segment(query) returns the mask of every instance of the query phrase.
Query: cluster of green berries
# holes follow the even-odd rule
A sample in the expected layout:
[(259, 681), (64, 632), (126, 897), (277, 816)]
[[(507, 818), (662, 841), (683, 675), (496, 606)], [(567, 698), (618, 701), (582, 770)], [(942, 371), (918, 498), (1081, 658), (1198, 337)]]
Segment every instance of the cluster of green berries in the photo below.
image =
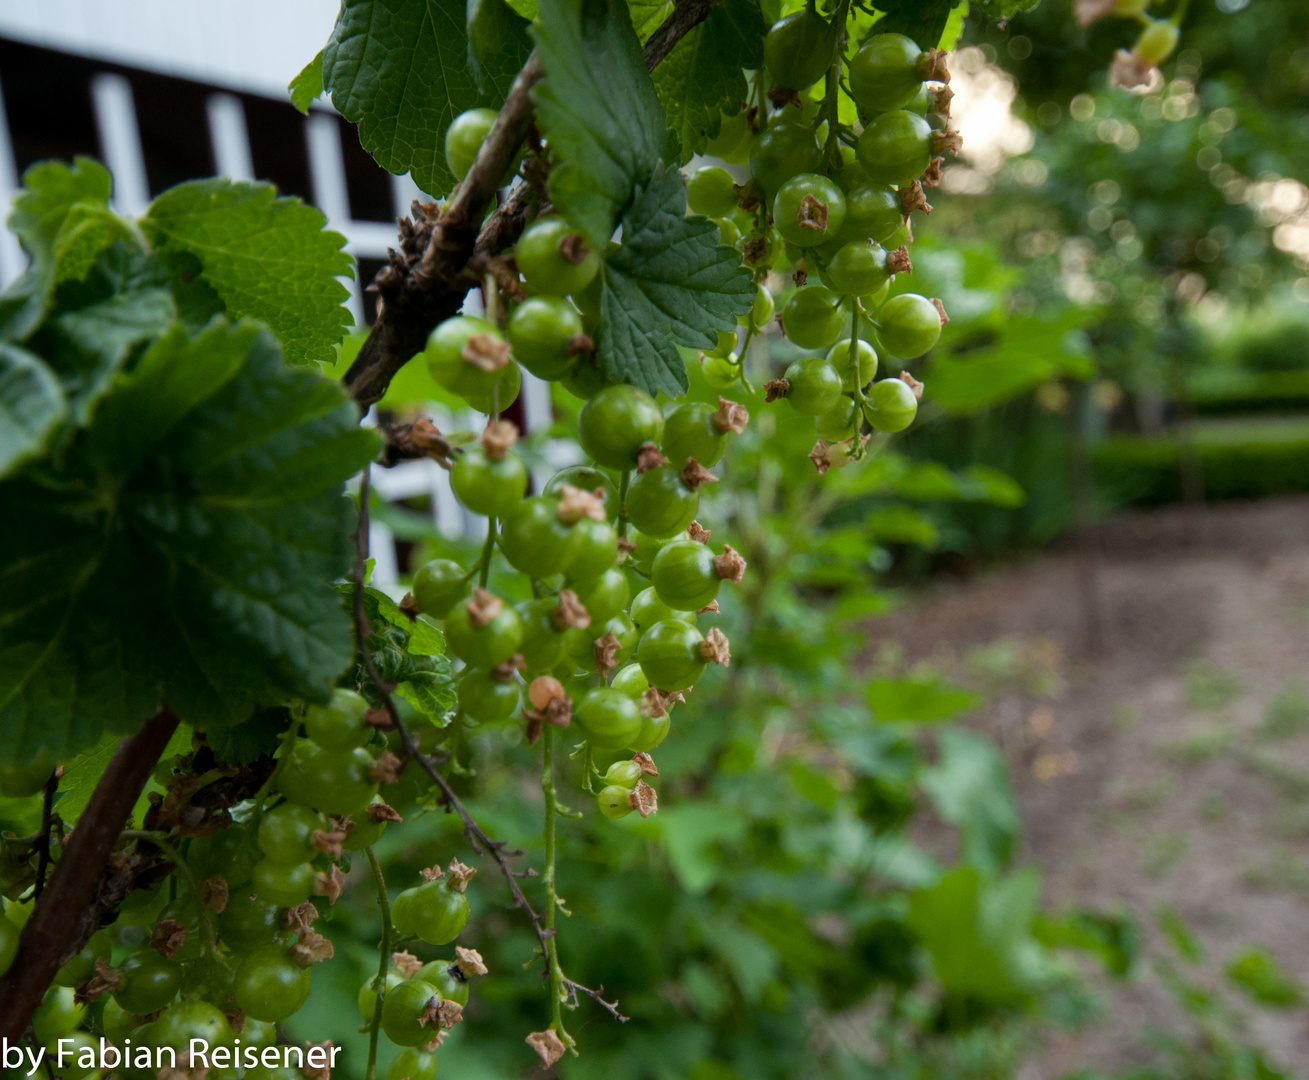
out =
[(715, 552), (696, 520), (702, 486), (717, 479), (707, 468), (720, 460), (731, 435), (743, 431), (749, 417), (740, 405), (721, 398), (717, 406), (689, 401), (664, 412), (654, 400), (629, 385), (617, 384), (599, 389), (585, 401), (578, 415), (578, 440), (592, 463), (562, 470), (536, 495), (527, 496), (528, 471), (513, 451), (517, 430), (505, 421), (489, 421), (478, 445), (464, 451), (450, 473), (453, 490), (465, 507), (487, 517), (500, 558), (532, 583), (533, 598), (513, 605), (473, 582), (479, 566), (467, 568), (449, 559), (433, 559), (415, 572), (408, 609), (441, 621), (450, 653), (460, 662), (459, 709), (466, 723), (479, 724), (521, 719), (533, 742), (545, 724), (574, 728), (596, 751), (649, 753), (669, 734), (671, 705), (700, 678), (709, 663), (728, 663), (728, 642), (719, 630), (700, 631), (698, 616), (717, 610), (716, 599), (723, 580), (741, 581), (745, 562), (728, 546)]
[[(221, 1080), (300, 1080), (300, 1072), (282, 1063), (267, 1065), (261, 1051), (276, 1044), (276, 1025), (301, 1010), (310, 994), (312, 965), (333, 955), (330, 942), (311, 928), (319, 914), (310, 897), (321, 896), (334, 905), (345, 878), (337, 863), (346, 852), (369, 848), (399, 815), (379, 799), (379, 784), (395, 780), (399, 758), (373, 746), (384, 742), (369, 721), (369, 703), (354, 690), (336, 689), (327, 704), (307, 706), (298, 717), (266, 797), (238, 824), (179, 843), (179, 853), (200, 892), (188, 888), (173, 898), (168, 882), (130, 893), (121, 906), (114, 931), (100, 930), (61, 968), (33, 1018), (34, 1036), (54, 1054), (63, 1042), (65, 1076), (88, 1077), (99, 1070), (68, 1065), (102, 1036), (127, 1057), (117, 1072), (124, 1080), (154, 1078), (158, 1061), (180, 1059), (196, 1038), (217, 1049), (230, 1066), (210, 1063), (209, 1076)], [(425, 882), (400, 894), (394, 905), (394, 924), (401, 935), (438, 945), (454, 941), (469, 917), (464, 887), (472, 871), (453, 862), (448, 875), (428, 870)], [(14, 902), (0, 919), (0, 974), (12, 963), (20, 931), (34, 905)], [(47, 761), (26, 771), (6, 770), (2, 779), (4, 793), (38, 791), (52, 768)], [(408, 1072), (392, 1070), (390, 1080), (429, 1078), (436, 1068), (425, 1059)]]
[[(930, 211), (922, 190), (939, 181), (941, 154), (958, 149), (958, 134), (949, 128), (949, 76), (940, 53), (921, 50), (911, 39), (896, 33), (873, 33), (849, 56), (839, 29), (810, 6), (775, 22), (765, 41), (765, 74), (771, 81), (773, 110), (754, 108), (725, 118), (707, 153), (749, 167), (750, 181), (742, 186), (722, 166), (703, 166), (687, 177), (690, 208), (717, 219), (722, 241), (736, 244), (757, 276), (789, 266), (797, 286), (785, 299), (779, 321), (791, 343), (820, 354), (798, 360), (770, 384), (769, 399), (784, 398), (798, 411), (814, 417), (819, 443), (813, 455), (821, 470), (860, 455), (866, 430), (903, 431), (914, 419), (922, 386), (911, 379), (877, 376), (881, 357), (910, 361), (926, 354), (938, 341), (946, 317), (940, 303), (912, 293), (889, 295), (896, 275), (913, 271), (906, 247), (913, 239), (908, 216), (915, 210)], [(830, 131), (830, 112), (804, 95), (836, 65), (858, 108), (859, 123)], [(725, 389), (743, 375), (742, 359), (734, 335), (724, 335), (719, 347), (703, 357), (703, 373), (711, 385)], [(742, 319), (750, 333), (761, 332), (773, 317), (775, 300), (761, 281), (754, 310)]]

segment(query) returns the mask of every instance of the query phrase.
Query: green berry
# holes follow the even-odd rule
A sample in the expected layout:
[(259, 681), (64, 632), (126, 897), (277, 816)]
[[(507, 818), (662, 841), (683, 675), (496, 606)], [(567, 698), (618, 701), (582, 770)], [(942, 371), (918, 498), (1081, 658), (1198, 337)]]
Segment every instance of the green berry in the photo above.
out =
[(870, 423), (878, 430), (893, 433), (901, 431), (910, 426), (916, 414), (918, 405), (916, 396), (911, 388), (898, 378), (887, 378), (873, 383), (867, 396), (865, 414)]
[(809, 357), (796, 360), (786, 368), (784, 377), (789, 385), (785, 400), (797, 411), (807, 415), (821, 416), (835, 407), (842, 393), (842, 378), (833, 365), (823, 357)]
[(727, 170), (717, 166), (703, 166), (692, 173), (686, 181), (688, 207), (695, 213), (717, 218), (725, 217), (738, 208), (738, 197), (734, 190), (735, 180)]

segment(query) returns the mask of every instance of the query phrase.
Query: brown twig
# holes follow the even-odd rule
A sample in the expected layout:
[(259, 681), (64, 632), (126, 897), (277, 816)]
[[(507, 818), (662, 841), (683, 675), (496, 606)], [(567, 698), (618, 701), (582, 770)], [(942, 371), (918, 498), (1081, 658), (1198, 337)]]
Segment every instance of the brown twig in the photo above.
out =
[(672, 13), (654, 32), (646, 42), (642, 53), (648, 70), (652, 70), (670, 53), (677, 43), (686, 33), (708, 17), (709, 12), (719, 0), (684, 0), (676, 4)]
[[(461, 820), (465, 836), (476, 853), (488, 855), (494, 860), (508, 886), (514, 905), (522, 909), (530, 920), (538, 940), (542, 956), (546, 955), (548, 942), (555, 932), (544, 927), (542, 917), (530, 903), (518, 882), (519, 877), (533, 876), (530, 870), (521, 876), (508, 864), (508, 856), (522, 852), (506, 852), (504, 842), (492, 840), (475, 820), (427, 755), (423, 754), (402, 719), (391, 695), (389, 686), (382, 678), (366, 645), (370, 630), (364, 605), (364, 570), (367, 557), (369, 475), (366, 469), (361, 478), (360, 506), (356, 538), (353, 609), (357, 642), (363, 667), (378, 693), (407, 753), (415, 760), (442, 793), (442, 800)], [(629, 1020), (618, 1011), (617, 1004), (603, 1000), (603, 987), (594, 990), (565, 978), (562, 983), (575, 1002), (578, 993), (591, 997), (622, 1024)]]
[(37, 877), (34, 888), (34, 900), (38, 900), (45, 888), (46, 878), (50, 863), (50, 851), (53, 822), (53, 802), (62, 770), (58, 768), (52, 772), (43, 790), (41, 837), (41, 846), (38, 860)]
[[(516, 242), (540, 196), (535, 184), (524, 183), (481, 224), (535, 119), (530, 90), (545, 74), (534, 51), (517, 77), (467, 176), (430, 230), (421, 249), (394, 254), (370, 287), (379, 294), (378, 316), (359, 353), (342, 380), (353, 399), (363, 408), (379, 400), (400, 368), (423, 349), (431, 329), (458, 312), (476, 280), (466, 269), (476, 255), (495, 256)], [(654, 68), (689, 30), (706, 19), (716, 0), (683, 0), (646, 42), (643, 53), (648, 71)]]
[(15, 1044), (24, 1032), (42, 996), (82, 930), (81, 915), (89, 910), (99, 880), (121, 831), (146, 782), (178, 724), (178, 718), (165, 706), (144, 724), (140, 731), (120, 742), (70, 837), (47, 885), (23, 931), (14, 964), (0, 982), (0, 1036)]

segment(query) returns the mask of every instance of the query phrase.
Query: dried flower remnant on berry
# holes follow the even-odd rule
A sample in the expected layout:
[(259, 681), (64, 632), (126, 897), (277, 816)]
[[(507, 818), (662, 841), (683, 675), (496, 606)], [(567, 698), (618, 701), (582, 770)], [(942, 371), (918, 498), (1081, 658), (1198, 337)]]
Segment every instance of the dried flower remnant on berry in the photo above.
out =
[(811, 193), (807, 193), (801, 200), (796, 217), (799, 228), (815, 231), (826, 232), (829, 214), (828, 204), (821, 201)]
[(473, 334), (468, 338), (460, 354), (465, 361), (483, 371), (489, 373), (501, 370), (510, 362), (510, 347), (500, 336), (489, 333)]
[(902, 371), (899, 376), (900, 380), (906, 384), (914, 394), (915, 399), (921, 399), (923, 392), (924, 384), (915, 378), (906, 371)]
[(616, 657), (621, 648), (621, 643), (614, 631), (609, 631), (594, 642), (593, 649), (596, 671), (602, 676), (606, 676), (619, 666)]
[(887, 268), (894, 274), (913, 274), (913, 268), (907, 246), (903, 246), (887, 254)]
[(565, 1054), (565, 1047), (562, 1041), (554, 1030), (546, 1030), (539, 1032), (533, 1032), (526, 1036), (525, 1042), (540, 1056), (545, 1070), (550, 1068)]
[(395, 783), (399, 778), (405, 763), (393, 752), (388, 749), (383, 751), (373, 762), (369, 769), (370, 775), (373, 781), (380, 784), (388, 784)]
[(718, 431), (725, 434), (730, 432), (738, 435), (744, 433), (749, 419), (749, 413), (743, 405), (720, 396), (718, 400), (718, 409), (713, 416), (713, 424)]
[(314, 894), (327, 898), (329, 905), (334, 906), (340, 896), (345, 884), (345, 875), (338, 866), (334, 865), (327, 871), (321, 871), (315, 874), (314, 883)]
[(658, 776), (659, 773), (652, 756), (647, 752), (642, 751), (635, 753), (631, 760), (639, 766), (641, 771), (641, 775)]
[(657, 813), (657, 795), (654, 789), (642, 780), (638, 780), (634, 788), (628, 795), (629, 805), (640, 814), (643, 819)]
[(464, 605), (468, 613), (470, 623), (475, 627), (482, 628), (488, 626), (503, 610), (504, 604), (501, 599), (479, 586), (474, 588), (472, 596)]
[(725, 545), (723, 552), (714, 558), (715, 571), (722, 580), (729, 581), (735, 584), (740, 584), (743, 579), (744, 572), (748, 565), (745, 559), (729, 545)]
[(719, 479), (707, 469), (699, 464), (693, 457), (687, 457), (685, 466), (680, 474), (684, 483), (693, 490), (706, 483), (717, 483)]
[(790, 382), (785, 378), (778, 378), (767, 381), (764, 386), (766, 395), (765, 399), (767, 403), (771, 403), (782, 397), (786, 397), (790, 391)]
[(655, 444), (651, 442), (641, 446), (637, 458), (637, 474), (643, 474), (655, 468), (668, 465), (668, 459)]
[(513, 445), (518, 441), (519, 433), (516, 425), (507, 420), (490, 420), (479, 439), (486, 457), (494, 462), (504, 460)]
[(455, 950), (456, 956), (455, 965), (465, 978), (474, 975), (485, 975), (489, 972), (480, 953), (476, 950), (457, 946)]
[(409, 978), (424, 966), (423, 962), (413, 954), (403, 950), (392, 953), (391, 966), (405, 978)]
[(583, 518), (588, 518), (600, 522), (605, 521), (604, 500), (605, 494), (602, 488), (591, 491), (582, 490), (565, 483), (561, 485), (560, 492), (558, 515), (561, 522), (572, 525)]
[(184, 946), (188, 936), (188, 928), (177, 920), (167, 919), (154, 923), (148, 945), (166, 959), (170, 959)]
[(554, 624), (561, 632), (571, 629), (587, 629), (591, 623), (591, 617), (573, 590), (565, 588), (560, 590), (557, 597), (558, 603), (551, 615)]
[(688, 538), (697, 543), (706, 544), (712, 535), (712, 530), (704, 529), (698, 522), (693, 520), (686, 530)]

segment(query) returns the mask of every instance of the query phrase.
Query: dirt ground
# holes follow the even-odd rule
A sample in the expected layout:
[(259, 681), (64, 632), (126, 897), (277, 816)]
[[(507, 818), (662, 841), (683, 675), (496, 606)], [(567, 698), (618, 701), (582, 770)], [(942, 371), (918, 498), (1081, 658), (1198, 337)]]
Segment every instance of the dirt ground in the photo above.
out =
[[(1013, 769), (1025, 829), (1021, 857), (1044, 868), (1048, 906), (1129, 907), (1147, 922), (1148, 951), (1161, 951), (1161, 938), (1148, 919), (1163, 904), (1174, 908), (1205, 943), (1209, 981), (1219, 984), (1224, 961), (1241, 946), (1262, 945), (1295, 977), (1309, 987), (1309, 536), (1309, 498), (1290, 498), (1189, 512), (1181, 508), (1135, 513), (1104, 522), (1083, 548), (1071, 545), (965, 581), (940, 581), (873, 629), (880, 662), (896, 669), (932, 668), (989, 691), (989, 705), (968, 723), (999, 738)], [(1148, 1026), (1174, 1027), (1180, 1013), (1155, 979), (1145, 976), (1104, 990), (1108, 1008), (1102, 1019), (1076, 1034), (1055, 1036), (1033, 1055), (1022, 1080), (1052, 1077), (1082, 1065), (1119, 1066), (1142, 1059), (1141, 1035)], [(1297, 1008), (1253, 1014), (1251, 1031), (1277, 1058), (1309, 1076), (1309, 1010)]]

